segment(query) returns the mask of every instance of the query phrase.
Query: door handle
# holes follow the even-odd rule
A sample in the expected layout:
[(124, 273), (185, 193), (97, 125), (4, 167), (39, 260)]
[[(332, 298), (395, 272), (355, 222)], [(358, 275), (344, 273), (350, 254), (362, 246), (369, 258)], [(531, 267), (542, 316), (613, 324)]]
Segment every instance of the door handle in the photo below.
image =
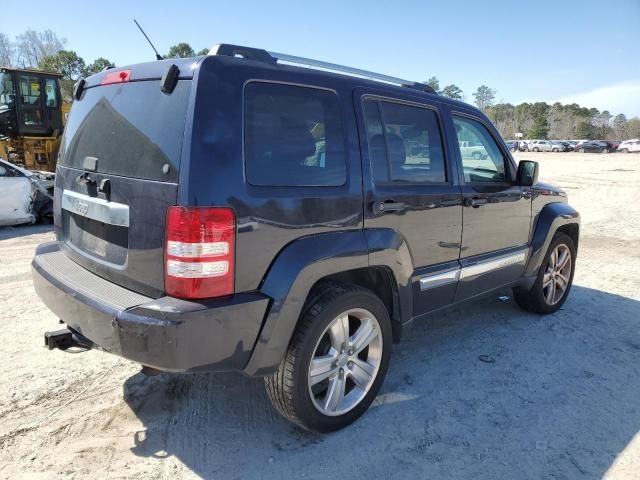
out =
[(469, 206), (475, 208), (479, 208), (479, 207), (488, 203), (488, 198), (474, 197), (472, 198), (466, 198), (465, 201), (465, 206)]
[(374, 214), (375, 213), (379, 215), (388, 212), (397, 212), (405, 210), (408, 206), (403, 202), (396, 202), (388, 200), (389, 201), (383, 201), (375, 202), (373, 205)]

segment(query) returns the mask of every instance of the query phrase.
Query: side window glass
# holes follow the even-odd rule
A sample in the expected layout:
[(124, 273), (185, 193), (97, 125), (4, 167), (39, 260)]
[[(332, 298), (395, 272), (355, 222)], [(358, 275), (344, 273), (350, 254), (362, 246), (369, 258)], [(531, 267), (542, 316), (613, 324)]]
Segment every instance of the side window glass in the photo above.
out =
[(346, 180), (346, 159), (343, 130), (337, 96), (333, 92), (312, 88), (271, 83), (253, 82), (245, 87), (245, 165), (248, 182), (253, 185), (274, 186), (342, 186)]
[(508, 181), (505, 166), (505, 159), (498, 146), (485, 126), (475, 120), (453, 116), (462, 162), (465, 181), (469, 183), (504, 183)]
[(51, 79), (46, 79), (45, 82), (46, 106), (50, 108), (58, 108), (58, 101), (56, 93), (56, 84), (55, 80)]
[(445, 164), (441, 137), (436, 112), (429, 109), (383, 101), (365, 100), (364, 107), (369, 149), (374, 181), (383, 182), (442, 183), (446, 182)]
[(43, 121), (43, 115), (41, 103), (41, 84), (38, 77), (26, 75), (20, 75), (19, 85), (20, 101), (23, 106), (22, 121), (23, 124), (29, 126), (41, 126)]
[(5, 177), (7, 172), (6, 168), (4, 166), (0, 165), (0, 177)]
[(379, 105), (378, 101), (365, 100), (364, 105), (364, 112), (367, 134), (369, 154), (373, 180), (377, 183), (389, 181), (389, 167), (387, 157), (386, 143)]
[(28, 76), (24, 75), (20, 77), (20, 93), (22, 97), (22, 103), (26, 105), (40, 105), (40, 82), (38, 78), (33, 76)]

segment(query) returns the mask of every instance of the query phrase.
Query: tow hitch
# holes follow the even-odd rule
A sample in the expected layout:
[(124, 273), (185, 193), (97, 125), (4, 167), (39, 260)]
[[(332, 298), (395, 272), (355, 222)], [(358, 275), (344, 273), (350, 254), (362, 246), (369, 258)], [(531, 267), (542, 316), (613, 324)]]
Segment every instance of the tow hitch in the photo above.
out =
[(44, 333), (45, 346), (47, 346), (49, 350), (55, 349), (66, 350), (71, 347), (80, 347), (84, 349), (91, 349), (91, 342), (87, 339), (72, 331), (66, 328), (60, 330), (47, 332)]

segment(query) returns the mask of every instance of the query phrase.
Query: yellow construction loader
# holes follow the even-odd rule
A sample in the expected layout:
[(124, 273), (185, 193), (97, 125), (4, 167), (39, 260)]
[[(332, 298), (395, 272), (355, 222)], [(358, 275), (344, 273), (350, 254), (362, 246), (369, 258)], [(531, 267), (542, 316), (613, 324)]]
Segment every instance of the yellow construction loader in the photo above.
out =
[(60, 89), (60, 75), (54, 73), (25, 69), (0, 68), (0, 158), (30, 170), (55, 171), (56, 162), (62, 133), (70, 105), (62, 101)]

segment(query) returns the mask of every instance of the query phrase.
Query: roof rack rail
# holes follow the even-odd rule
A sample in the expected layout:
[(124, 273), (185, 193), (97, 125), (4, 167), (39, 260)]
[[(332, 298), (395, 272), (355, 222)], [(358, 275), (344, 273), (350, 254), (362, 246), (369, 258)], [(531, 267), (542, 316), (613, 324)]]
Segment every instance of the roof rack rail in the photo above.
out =
[(429, 85), (403, 79), (360, 69), (326, 62), (292, 55), (266, 51), (266, 50), (227, 44), (220, 44), (215, 46), (209, 51), (209, 55), (217, 55), (234, 56), (261, 61), (265, 61), (269, 63), (282, 63), (352, 76), (367, 79), (414, 89), (431, 93), (438, 93)]

